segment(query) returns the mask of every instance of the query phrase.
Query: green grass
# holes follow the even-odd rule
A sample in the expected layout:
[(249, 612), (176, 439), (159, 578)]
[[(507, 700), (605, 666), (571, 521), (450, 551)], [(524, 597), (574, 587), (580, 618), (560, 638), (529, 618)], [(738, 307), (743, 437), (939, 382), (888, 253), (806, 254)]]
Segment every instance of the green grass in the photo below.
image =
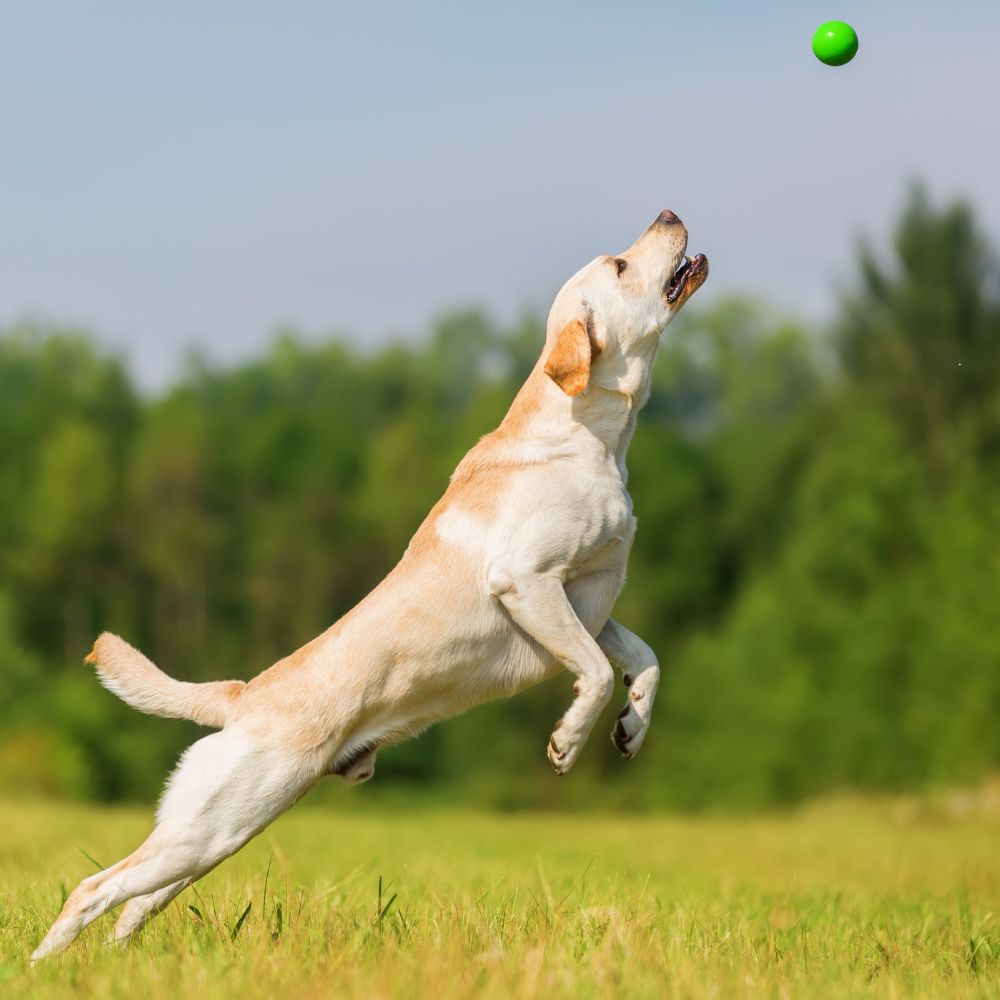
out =
[(103, 944), (111, 917), (94, 924), (67, 954), (31, 970), (26, 960), (71, 887), (94, 868), (87, 855), (106, 865), (131, 850), (148, 829), (149, 811), (10, 802), (0, 804), (0, 993), (27, 996), (241, 996), (433, 998), (468, 997), (856, 996), (1000, 997), (1000, 819), (994, 806), (840, 800), (791, 814), (732, 818), (527, 815), (299, 807), (170, 907), (122, 954)]

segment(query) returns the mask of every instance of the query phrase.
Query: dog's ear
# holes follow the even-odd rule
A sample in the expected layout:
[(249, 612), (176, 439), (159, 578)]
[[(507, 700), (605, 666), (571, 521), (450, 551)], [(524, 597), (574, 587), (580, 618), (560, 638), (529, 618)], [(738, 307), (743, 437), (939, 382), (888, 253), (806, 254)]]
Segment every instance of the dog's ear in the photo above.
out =
[(556, 335), (544, 367), (545, 372), (567, 395), (574, 396), (582, 392), (589, 382), (591, 363), (600, 353), (601, 347), (592, 334), (592, 318), (588, 311), (586, 318), (576, 317), (565, 324)]

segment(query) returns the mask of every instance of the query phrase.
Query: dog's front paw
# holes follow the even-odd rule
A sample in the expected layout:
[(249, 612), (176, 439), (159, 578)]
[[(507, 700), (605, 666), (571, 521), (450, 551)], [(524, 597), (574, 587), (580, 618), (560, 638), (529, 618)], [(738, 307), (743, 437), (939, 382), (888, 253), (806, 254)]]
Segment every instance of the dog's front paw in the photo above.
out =
[(634, 703), (631, 699), (619, 715), (611, 734), (611, 740), (626, 759), (631, 759), (639, 750), (645, 738), (648, 728), (648, 724), (638, 712)]
[(579, 754), (581, 742), (572, 740), (569, 735), (563, 727), (562, 719), (557, 724), (550, 738), (547, 748), (547, 755), (557, 774), (562, 775), (568, 772), (575, 762)]

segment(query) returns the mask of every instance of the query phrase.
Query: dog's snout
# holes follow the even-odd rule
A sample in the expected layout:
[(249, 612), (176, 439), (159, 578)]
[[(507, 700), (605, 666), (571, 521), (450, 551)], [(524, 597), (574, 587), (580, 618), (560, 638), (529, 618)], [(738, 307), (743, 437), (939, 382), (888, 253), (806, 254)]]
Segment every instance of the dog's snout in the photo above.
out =
[(665, 226), (681, 224), (681, 221), (677, 215), (672, 211), (668, 209), (664, 209), (659, 215), (656, 220), (656, 225), (665, 225)]

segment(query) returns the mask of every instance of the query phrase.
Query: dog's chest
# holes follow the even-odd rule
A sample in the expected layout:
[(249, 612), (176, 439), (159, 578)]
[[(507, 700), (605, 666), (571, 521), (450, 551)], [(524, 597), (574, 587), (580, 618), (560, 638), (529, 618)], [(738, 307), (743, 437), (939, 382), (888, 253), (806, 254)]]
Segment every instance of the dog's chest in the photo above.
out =
[(622, 482), (613, 477), (600, 477), (585, 485), (576, 498), (573, 512), (568, 512), (565, 524), (568, 574), (571, 578), (619, 563), (624, 566), (635, 534), (636, 524), (631, 499)]

